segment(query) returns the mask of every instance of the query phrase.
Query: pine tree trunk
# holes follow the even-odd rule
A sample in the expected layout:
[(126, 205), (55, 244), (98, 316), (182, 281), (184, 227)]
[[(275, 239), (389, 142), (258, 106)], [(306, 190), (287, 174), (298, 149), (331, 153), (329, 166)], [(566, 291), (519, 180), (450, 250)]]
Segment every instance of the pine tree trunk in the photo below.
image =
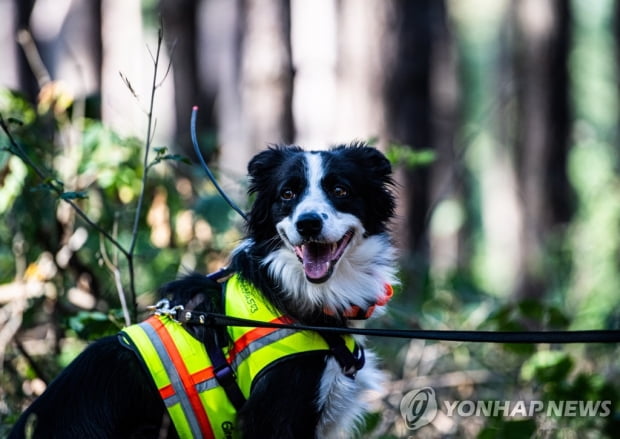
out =
[(293, 74), (290, 38), (290, 5), (288, 0), (245, 0), (243, 4), (244, 24), (244, 33), (242, 43), (243, 56), (241, 66), (241, 95), (244, 115), (247, 123), (249, 146), (253, 153), (273, 143), (289, 143), (293, 141), (294, 134), (292, 112), (292, 88)]
[(174, 80), (175, 110), (176, 119), (175, 130), (175, 143), (181, 153), (189, 157), (194, 156), (189, 134), (190, 119), (193, 106), (197, 105), (200, 110), (200, 123), (197, 127), (198, 136), (202, 138), (201, 133), (209, 133), (215, 131), (214, 108), (214, 91), (207, 88), (207, 84), (200, 80), (198, 58), (202, 56), (207, 58), (211, 55), (207, 53), (199, 53), (198, 11), (199, 0), (159, 0), (159, 6), (163, 21), (165, 36), (171, 57)]
[(545, 274), (540, 269), (547, 239), (551, 236), (558, 224), (569, 220), (571, 211), (569, 187), (566, 172), (569, 130), (567, 55), (568, 51), (569, 3), (560, 1), (545, 0), (526, 0), (514, 3), (518, 36), (516, 51), (516, 72), (518, 107), (518, 136), (516, 146), (516, 166), (521, 191), (522, 227), (521, 283), (517, 292), (524, 297), (541, 297), (545, 289)]

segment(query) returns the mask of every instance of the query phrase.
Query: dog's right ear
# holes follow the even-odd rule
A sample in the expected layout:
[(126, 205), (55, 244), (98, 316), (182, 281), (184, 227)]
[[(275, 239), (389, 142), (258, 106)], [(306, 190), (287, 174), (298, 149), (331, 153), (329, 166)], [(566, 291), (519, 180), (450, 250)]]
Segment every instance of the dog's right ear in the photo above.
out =
[(267, 184), (273, 177), (274, 173), (290, 155), (302, 152), (304, 151), (298, 146), (274, 145), (259, 153), (252, 158), (248, 165), (248, 173), (250, 180), (250, 184), (248, 192), (251, 194), (257, 192)]

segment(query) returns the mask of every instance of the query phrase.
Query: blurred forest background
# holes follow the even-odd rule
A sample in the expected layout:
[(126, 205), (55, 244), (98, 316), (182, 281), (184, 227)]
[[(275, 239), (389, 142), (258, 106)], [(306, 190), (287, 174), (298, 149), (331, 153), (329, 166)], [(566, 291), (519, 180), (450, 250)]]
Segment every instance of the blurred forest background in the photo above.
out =
[[(251, 156), (271, 143), (295, 143), (311, 148), (364, 139), (385, 151), (395, 166), (400, 184), (398, 217), (392, 228), (402, 255), (401, 286), (388, 314), (372, 324), (380, 327), (477, 330), (600, 329), (620, 328), (620, 219), (619, 118), (620, 3), (609, 0), (114, 0), (0, 0), (0, 116), (0, 409), (0, 437), (26, 406), (88, 342), (143, 316), (145, 306), (154, 303), (158, 285), (188, 271), (210, 272), (226, 264), (227, 255), (243, 236), (243, 224), (208, 184), (191, 148), (189, 126), (191, 107), (198, 104), (198, 134), (204, 153), (230, 197), (247, 207), (245, 168)], [(418, 437), (490, 438), (495, 437), (619, 437), (620, 348), (614, 345), (495, 345), (376, 339), (369, 341), (380, 353), (391, 379), (377, 399), (360, 437), (401, 437), (409, 435), (398, 409), (403, 393), (431, 385), (440, 400), (613, 400), (613, 412), (608, 417), (448, 417), (440, 413), (432, 424), (416, 432)]]

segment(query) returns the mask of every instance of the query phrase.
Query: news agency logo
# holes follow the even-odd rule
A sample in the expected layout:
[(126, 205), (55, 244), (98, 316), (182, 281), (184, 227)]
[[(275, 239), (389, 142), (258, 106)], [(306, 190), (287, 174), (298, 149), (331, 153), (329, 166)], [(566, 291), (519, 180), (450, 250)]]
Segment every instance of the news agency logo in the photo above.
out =
[[(547, 418), (558, 417), (609, 417), (613, 411), (613, 404), (612, 400), (598, 401), (574, 400), (561, 401), (519, 400), (515, 401), (505, 400), (489, 400), (483, 401), (461, 400), (443, 401), (442, 412), (445, 416), (460, 418), (475, 416), (482, 417), (530, 418), (543, 416)], [(404, 395), (400, 405), (400, 410), (408, 430), (416, 430), (431, 423), (437, 415), (439, 410), (435, 390), (429, 387), (415, 389)]]
[(437, 414), (437, 402), (434, 389), (430, 387), (426, 387), (421, 389), (411, 391), (406, 394), (401, 401), (400, 407), (401, 413), (405, 421), (407, 429), (416, 430), (432, 422)]

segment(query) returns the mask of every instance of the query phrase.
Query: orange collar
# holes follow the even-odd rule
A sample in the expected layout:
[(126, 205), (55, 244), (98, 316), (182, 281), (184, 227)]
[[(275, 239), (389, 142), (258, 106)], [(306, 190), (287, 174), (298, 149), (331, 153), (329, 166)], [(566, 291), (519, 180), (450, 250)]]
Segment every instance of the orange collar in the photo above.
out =
[[(348, 319), (362, 320), (370, 318), (374, 311), (377, 306), (385, 306), (390, 299), (392, 298), (393, 294), (393, 287), (389, 284), (385, 284), (384, 288), (383, 293), (380, 297), (378, 297), (376, 302), (367, 308), (363, 309), (356, 305), (352, 305), (342, 313), (342, 316)], [(325, 314), (334, 316), (332, 315), (336, 314), (331, 310), (324, 309)]]

